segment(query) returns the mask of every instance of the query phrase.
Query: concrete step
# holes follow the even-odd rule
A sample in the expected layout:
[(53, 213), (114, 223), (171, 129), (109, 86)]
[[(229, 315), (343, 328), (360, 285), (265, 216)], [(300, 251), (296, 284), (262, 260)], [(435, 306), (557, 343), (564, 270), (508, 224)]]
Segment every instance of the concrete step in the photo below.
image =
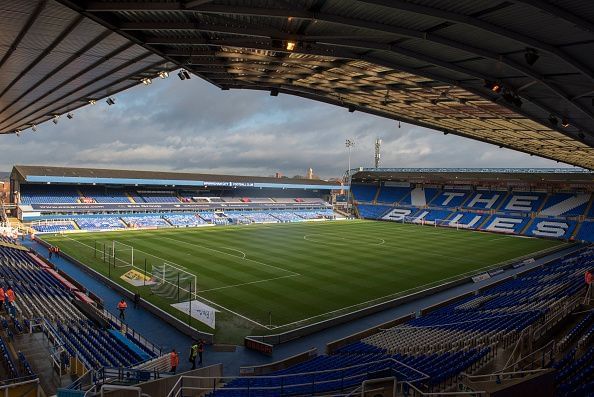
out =
[(42, 332), (16, 335), (13, 344), (16, 351), (21, 351), (29, 362), (34, 372), (39, 376), (41, 386), (46, 395), (54, 395), (59, 387), (64, 387), (70, 384), (74, 379), (69, 375), (65, 375), (60, 378), (58, 373), (52, 367), (52, 362), (50, 356), (50, 346), (46, 337)]

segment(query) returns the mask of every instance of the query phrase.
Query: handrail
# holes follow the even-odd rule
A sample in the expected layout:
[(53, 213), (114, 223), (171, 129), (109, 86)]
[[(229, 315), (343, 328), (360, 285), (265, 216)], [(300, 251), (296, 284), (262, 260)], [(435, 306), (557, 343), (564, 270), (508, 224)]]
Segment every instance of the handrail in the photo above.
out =
[[(243, 380), (248, 379), (248, 386), (240, 387), (225, 387), (226, 390), (281, 390), (288, 387), (296, 387), (318, 385), (335, 382), (339, 379), (343, 380), (357, 379), (366, 373), (364, 373), (336, 378), (316, 381), (315, 379), (306, 383), (296, 383), (284, 384), (282, 379), (296, 377), (296, 376), (319, 375), (327, 373), (336, 373), (345, 372), (352, 369), (382, 363), (388, 364), (383, 367), (373, 369), (373, 372), (379, 372), (387, 369), (401, 373), (389, 364), (396, 363), (402, 365), (411, 370), (421, 375), (416, 379), (410, 380), (410, 382), (417, 382), (430, 378), (428, 375), (393, 358), (389, 357), (384, 359), (341, 368), (317, 371), (271, 376), (244, 376), (240, 377), (186, 376), (181, 375), (166, 397), (175, 397), (179, 395), (180, 391), (186, 390), (203, 391), (213, 390), (213, 387), (197, 387), (183, 386), (183, 379), (194, 380), (204, 380), (217, 382), (227, 380), (233, 380), (239, 378)], [(281, 379), (281, 386), (249, 386), (250, 379)]]
[(541, 369), (529, 370), (513, 371), (509, 372), (495, 373), (479, 375), (470, 375), (465, 373), (461, 373), (460, 376), (464, 377), (470, 381), (475, 382), (486, 382), (504, 378), (513, 379), (518, 375), (521, 377), (528, 375), (550, 371), (550, 369), (544, 368), (539, 368)]

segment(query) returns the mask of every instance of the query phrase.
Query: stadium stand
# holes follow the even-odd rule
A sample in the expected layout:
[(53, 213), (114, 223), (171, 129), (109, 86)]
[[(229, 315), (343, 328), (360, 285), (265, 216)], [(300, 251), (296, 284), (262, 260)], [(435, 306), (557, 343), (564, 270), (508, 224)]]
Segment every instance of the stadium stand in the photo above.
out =
[(171, 193), (150, 193), (139, 191), (137, 191), (137, 196), (141, 198), (143, 202), (150, 203), (179, 203), (180, 201), (177, 196)]
[(86, 218), (82, 217), (74, 219), (80, 229), (85, 230), (97, 230), (120, 229), (126, 227), (118, 217), (112, 216), (107, 216), (103, 217), (92, 217)]
[(367, 202), (372, 202), (374, 199), (377, 192), (377, 186), (352, 184), (351, 189), (353, 196), (356, 201)]
[(167, 215), (164, 215), (164, 219), (172, 225), (182, 227), (188, 227), (202, 225), (206, 224), (207, 222), (196, 214), (183, 215), (179, 214), (171, 214)]
[(169, 227), (171, 226), (166, 220), (159, 216), (153, 216), (147, 215), (145, 216), (125, 216), (121, 217), (122, 221), (129, 227), (134, 228), (141, 228), (164, 227)]
[[(408, 187), (400, 187), (386, 186), (381, 186), (379, 194), (377, 198), (377, 203), (394, 203), (411, 204), (410, 195), (412, 190)], [(370, 199), (366, 201), (371, 201)]]
[(31, 185), (25, 187), (25, 185), (21, 191), (21, 201), (25, 204), (40, 204), (63, 203), (77, 203), (80, 198), (79, 194), (74, 188), (61, 186), (52, 186), (50, 187)]
[(80, 189), (83, 197), (93, 199), (97, 203), (130, 203), (129, 194), (125, 191), (121, 189), (106, 189), (99, 187), (85, 187)]
[[(111, 323), (109, 330), (97, 327), (73, 302), (83, 298), (77, 287), (62, 277), (50, 267), (36, 260), (28, 250), (16, 247), (0, 246), (0, 279), (3, 286), (12, 286), (17, 297), (14, 311), (4, 316), (0, 315), (3, 330), (14, 339), (19, 335), (37, 331), (42, 331), (65, 350), (58, 356), (58, 362), (75, 356), (89, 369), (105, 366), (116, 367), (129, 367), (158, 355), (153, 346), (138, 346), (137, 341), (130, 339), (126, 330), (120, 330), (119, 325)], [(19, 353), (17, 358), (20, 365), (16, 366), (5, 344), (0, 337), (0, 352), (4, 363), (12, 377), (33, 375), (33, 369), (23, 353)], [(98, 317), (103, 315), (99, 310), (93, 309)], [(94, 302), (86, 296), (85, 302)], [(22, 368), (21, 374), (16, 368)], [(137, 354), (141, 350), (146, 353)]]

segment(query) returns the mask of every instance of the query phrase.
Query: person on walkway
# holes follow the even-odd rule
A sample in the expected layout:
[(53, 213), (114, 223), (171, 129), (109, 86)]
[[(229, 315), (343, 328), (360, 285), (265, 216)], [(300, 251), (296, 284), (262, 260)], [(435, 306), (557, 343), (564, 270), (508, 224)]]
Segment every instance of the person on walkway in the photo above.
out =
[(196, 359), (198, 355), (198, 343), (197, 341), (193, 341), (190, 351), (190, 355), (189, 360), (192, 364), (191, 370), (192, 369), (193, 371), (196, 367)]
[(178, 354), (177, 354), (175, 349), (172, 349), (171, 353), (170, 354), (171, 371), (174, 375), (176, 373), (177, 367), (179, 363), (179, 359)]
[(120, 302), (118, 304), (119, 315), (119, 319), (123, 322), (125, 321), (125, 312), (127, 308), (127, 304), (123, 297)]
[(198, 349), (199, 365), (201, 366), (203, 362), (203, 355), (205, 342), (204, 339), (200, 339), (198, 343)]
[(133, 304), (134, 302), (134, 309), (137, 309), (140, 303), (140, 298), (141, 300), (140, 293), (136, 292), (134, 295)]
[(0, 311), (1, 313), (4, 309), (4, 305), (6, 297), (5, 292), (2, 286), (0, 286)]
[(16, 308), (15, 301), (16, 299), (15, 294), (10, 285), (8, 287), (5, 293), (6, 297), (7, 305), (7, 310), (12, 317), (16, 317)]
[(49, 257), (50, 261), (52, 259), (53, 251), (54, 250), (53, 246), (50, 246), (48, 252), (49, 250)]

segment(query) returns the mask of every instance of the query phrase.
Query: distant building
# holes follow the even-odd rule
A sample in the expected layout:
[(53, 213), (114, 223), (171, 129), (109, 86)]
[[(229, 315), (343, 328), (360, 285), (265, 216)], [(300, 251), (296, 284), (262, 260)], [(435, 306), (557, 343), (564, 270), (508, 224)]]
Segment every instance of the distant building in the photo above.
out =
[(313, 179), (313, 169), (310, 167), (307, 172), (306, 177), (306, 179)]

